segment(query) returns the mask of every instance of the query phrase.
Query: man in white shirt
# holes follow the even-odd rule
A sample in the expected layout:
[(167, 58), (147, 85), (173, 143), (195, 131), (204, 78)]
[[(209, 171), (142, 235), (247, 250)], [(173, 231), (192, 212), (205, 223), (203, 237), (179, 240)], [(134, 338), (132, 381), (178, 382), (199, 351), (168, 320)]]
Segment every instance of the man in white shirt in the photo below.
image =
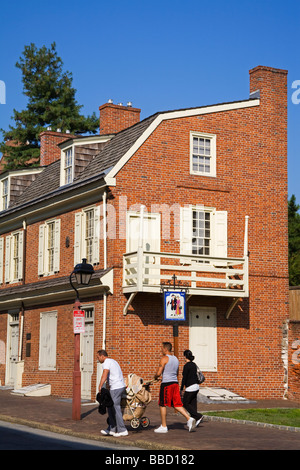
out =
[(118, 362), (111, 358), (109, 358), (107, 353), (104, 349), (97, 352), (97, 358), (102, 365), (103, 371), (99, 386), (99, 393), (106, 382), (108, 383), (112, 400), (113, 400), (114, 406), (108, 408), (109, 422), (109, 426), (107, 430), (101, 430), (101, 433), (105, 435), (112, 435), (116, 437), (125, 436), (129, 434), (124, 424), (121, 408), (121, 400), (122, 396), (125, 392), (125, 384), (122, 372)]

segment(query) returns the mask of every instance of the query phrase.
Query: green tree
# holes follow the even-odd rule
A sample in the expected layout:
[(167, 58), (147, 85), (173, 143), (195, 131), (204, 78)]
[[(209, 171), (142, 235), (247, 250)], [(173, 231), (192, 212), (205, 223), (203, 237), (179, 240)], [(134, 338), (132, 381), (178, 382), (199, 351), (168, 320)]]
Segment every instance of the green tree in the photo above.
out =
[(289, 237), (289, 282), (291, 286), (300, 285), (300, 215), (298, 212), (300, 208), (300, 205), (296, 204), (296, 198), (293, 194), (288, 202), (288, 215)]
[[(16, 65), (22, 72), (23, 92), (28, 98), (27, 108), (21, 112), (14, 110), (14, 126), (9, 125), (9, 131), (1, 130), (4, 138), (0, 146), (0, 151), (5, 157), (5, 169), (13, 169), (31, 165), (37, 165), (39, 160), (39, 134), (49, 126), (54, 130), (59, 128), (63, 133), (67, 130), (74, 134), (96, 133), (99, 126), (99, 122), (95, 113), (87, 117), (80, 114), (82, 106), (78, 104), (75, 98), (76, 91), (72, 86), (72, 75), (69, 71), (64, 72), (62, 59), (57, 54), (55, 41), (48, 49), (45, 45), (39, 49), (32, 43), (24, 48), (22, 55)], [(5, 141), (11, 141), (12, 145), (6, 145)]]

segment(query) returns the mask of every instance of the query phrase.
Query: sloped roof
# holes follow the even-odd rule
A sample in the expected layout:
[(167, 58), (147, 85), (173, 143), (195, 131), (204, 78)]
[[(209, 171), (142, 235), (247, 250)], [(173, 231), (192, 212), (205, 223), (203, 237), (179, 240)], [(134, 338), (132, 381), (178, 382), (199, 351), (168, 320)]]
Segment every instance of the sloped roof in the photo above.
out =
[(53, 195), (55, 193), (68, 191), (79, 185), (83, 184), (91, 179), (104, 178), (106, 170), (113, 167), (126, 152), (144, 132), (157, 116), (157, 113), (124, 130), (115, 135), (105, 146), (101, 152), (95, 156), (82, 173), (74, 179), (72, 183), (64, 186), (60, 186), (60, 160), (54, 162), (46, 167), (30, 186), (17, 198), (14, 204), (10, 206), (7, 210), (0, 213), (0, 216), (6, 214), (11, 210), (15, 210), (21, 205), (33, 203), (38, 199)]

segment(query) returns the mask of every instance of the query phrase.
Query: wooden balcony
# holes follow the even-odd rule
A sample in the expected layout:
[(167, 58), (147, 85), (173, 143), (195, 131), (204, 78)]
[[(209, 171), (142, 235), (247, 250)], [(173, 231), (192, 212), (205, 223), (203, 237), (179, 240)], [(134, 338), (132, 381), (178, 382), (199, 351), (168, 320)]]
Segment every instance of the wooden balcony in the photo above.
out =
[(177, 282), (188, 289), (188, 295), (197, 295), (231, 297), (233, 298), (248, 297), (248, 257), (247, 255), (242, 258), (221, 258), (209, 256), (188, 255), (180, 254), (143, 251), (141, 247), (136, 251), (124, 254), (123, 259), (123, 293), (149, 292), (158, 293), (162, 291), (162, 285), (167, 285), (174, 274), (176, 275)]

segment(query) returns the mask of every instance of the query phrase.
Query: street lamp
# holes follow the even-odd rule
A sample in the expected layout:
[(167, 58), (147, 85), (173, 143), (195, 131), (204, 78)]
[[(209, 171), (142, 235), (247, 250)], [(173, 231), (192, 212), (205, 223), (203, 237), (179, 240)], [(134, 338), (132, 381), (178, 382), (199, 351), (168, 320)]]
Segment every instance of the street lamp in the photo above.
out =
[[(72, 417), (72, 419), (77, 420), (81, 420), (81, 384), (80, 361), (80, 333), (75, 328), (75, 321), (74, 323), (74, 360), (73, 383)], [(71, 287), (75, 290), (76, 294), (76, 300), (74, 306), (73, 313), (73, 317), (83, 317), (82, 321), (84, 322), (84, 313), (81, 309), (78, 290), (77, 290), (72, 281), (72, 276), (75, 275), (76, 279), (78, 285), (88, 285), (94, 272), (93, 266), (87, 263), (85, 257), (81, 263), (76, 265), (70, 275), (70, 281)]]

